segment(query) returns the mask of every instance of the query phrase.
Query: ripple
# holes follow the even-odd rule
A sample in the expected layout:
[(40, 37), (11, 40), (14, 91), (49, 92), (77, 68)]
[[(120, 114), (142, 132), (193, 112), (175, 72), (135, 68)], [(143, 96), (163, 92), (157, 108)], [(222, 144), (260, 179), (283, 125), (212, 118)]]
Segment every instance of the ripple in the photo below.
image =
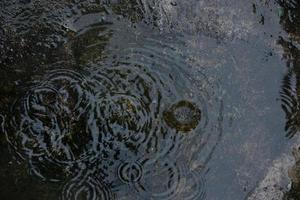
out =
[(143, 173), (143, 172), (142, 168), (140, 164), (135, 162), (134, 163), (130, 163), (126, 162), (119, 167), (118, 172), (119, 177), (123, 182), (127, 183), (131, 183), (136, 182), (140, 180)]
[(4, 129), (5, 125), (4, 127), (5, 122), (5, 118), (1, 113), (0, 115), (0, 129), (1, 131), (0, 132), (1, 134), (5, 132)]
[(178, 199), (191, 200), (198, 200), (205, 199), (206, 195), (205, 192), (204, 181), (202, 176), (197, 173), (192, 172), (188, 172), (190, 173), (183, 175), (183, 174), (181, 175), (185, 177), (181, 179), (180, 185), (177, 194)]
[(296, 84), (297, 80), (296, 74), (291, 70), (289, 70), (287, 74), (285, 76), (282, 82), (282, 89), (280, 93), (281, 97), (282, 104), (281, 106), (284, 111), (286, 115), (286, 123), (285, 127), (286, 135), (287, 137), (292, 138), (298, 131), (299, 133), (299, 115), (300, 117), (299, 108), (299, 101), (298, 97), (297, 92), (298, 89)]
[(176, 197), (178, 198), (176, 199), (193, 200), (198, 200), (205, 199), (206, 196), (205, 191), (205, 181), (203, 175), (203, 169), (193, 170), (190, 169), (187, 165), (188, 164), (184, 164), (179, 167), (180, 173), (180, 177), (181, 177)]
[[(132, 39), (127, 32), (127, 38), (122, 39), (121, 34), (118, 35), (121, 39), (114, 42), (118, 43), (122, 40), (124, 44), (117, 49), (110, 49), (112, 56), (107, 58), (105, 62), (106, 67), (100, 66), (98, 70), (108, 75), (108, 77), (114, 84), (117, 89), (111, 91), (111, 96), (106, 95), (105, 98), (110, 99), (101, 105), (111, 105), (107, 102), (114, 102), (118, 99), (118, 107), (109, 106), (107, 110), (109, 114), (105, 116), (104, 119), (111, 119), (112, 113), (118, 113), (120, 120), (114, 122), (120, 125), (118, 128), (112, 128), (110, 132), (117, 130), (124, 135), (119, 134), (118, 138), (125, 138), (130, 147), (134, 147), (139, 157), (144, 157), (155, 160), (166, 155), (172, 155), (176, 156), (180, 151), (188, 150), (188, 146), (192, 145), (193, 149), (186, 153), (191, 153), (198, 159), (203, 160), (204, 164), (210, 159), (211, 155), (222, 135), (222, 112), (223, 106), (219, 86), (211, 82), (207, 76), (201, 72), (201, 66), (191, 66), (188, 61), (190, 55), (186, 55), (184, 50), (186, 46), (185, 42), (166, 34), (165, 36), (154, 34), (146, 38), (138, 35), (132, 35)], [(178, 131), (190, 133), (187, 135), (178, 134)], [(130, 138), (128, 135), (133, 136), (138, 139)], [(105, 72), (106, 69), (109, 73)], [(126, 132), (131, 129), (132, 131)]]
[[(175, 161), (181, 155), (187, 155), (188, 159), (195, 160), (197, 165), (205, 165), (210, 158), (222, 134), (222, 101), (218, 95), (217, 86), (212, 84), (209, 80), (199, 69), (188, 62), (189, 58), (186, 54), (184, 42), (169, 35), (139, 35), (123, 30), (121, 25), (119, 30), (114, 32), (109, 41), (105, 40), (107, 50), (103, 51), (101, 41), (101, 37), (99, 45), (100, 51), (96, 54), (91, 55), (87, 48), (78, 48), (78, 55), (82, 55), (87, 59), (82, 59), (77, 62), (84, 71), (60, 70), (51, 71), (34, 83), (14, 105), (12, 109), (13, 117), (6, 126), (6, 135), (9, 142), (19, 156), (28, 161), (32, 173), (44, 179), (55, 181), (60, 181), (83, 171), (82, 164), (91, 170), (97, 169), (100, 173), (102, 182), (111, 185), (134, 187), (141, 196), (147, 199), (151, 197), (157, 199), (171, 199), (181, 194), (184, 198), (191, 199), (202, 196), (202, 193), (193, 193), (189, 188), (202, 188), (197, 176), (186, 173), (186, 178), (191, 185), (187, 184), (182, 178), (182, 174)], [(98, 189), (86, 185), (81, 189), (83, 183), (74, 181), (66, 186), (64, 194), (67, 198), (77, 198), (81, 195), (94, 195)], [(89, 36), (90, 45), (98, 45), (97, 34), (83, 31), (78, 37), (85, 38)], [(70, 42), (73, 47), (79, 46), (84, 39), (76, 38)], [(171, 122), (171, 118), (175, 119), (177, 123)], [(88, 182), (90, 178), (81, 178)]]
[[(155, 104), (149, 109), (139, 109), (147, 111), (145, 116), (144, 111), (137, 115), (134, 111), (129, 116), (143, 116), (132, 120), (128, 117), (123, 117), (129, 121), (134, 121), (141, 126), (147, 123), (139, 123), (138, 119), (146, 119), (152, 121), (152, 125), (146, 129), (152, 132), (133, 131), (130, 135), (140, 135), (141, 140), (136, 143), (134, 141), (127, 147), (134, 149), (132, 157), (123, 157), (124, 161), (134, 158), (144, 160), (139, 162), (143, 171), (143, 175), (133, 182), (138, 198), (147, 199), (205, 199), (205, 193), (204, 180), (201, 173), (187, 169), (185, 173), (173, 163), (181, 155), (186, 155), (191, 163), (197, 167), (204, 167), (209, 162), (215, 149), (222, 136), (223, 104), (219, 86), (212, 81), (200, 70), (202, 66), (191, 66), (188, 61), (189, 57), (184, 51), (184, 41), (174, 42), (180, 46), (173, 45), (175, 38), (161, 37), (157, 38), (153, 36), (146, 39), (135, 35), (134, 42), (128, 41), (124, 47), (111, 52), (114, 58), (106, 60), (109, 70), (114, 71), (114, 76), (109, 76), (112, 81), (116, 83), (117, 90), (122, 90), (123, 97), (129, 98), (131, 103), (124, 104), (142, 105), (146, 108), (150, 101)], [(148, 89), (144, 87), (136, 87), (138, 81), (128, 81), (130, 76), (134, 80), (143, 80)], [(151, 91), (150, 98), (140, 101), (146, 97), (144, 91)], [(167, 118), (171, 116), (179, 122), (174, 124)], [(138, 172), (128, 170), (135, 177)], [(177, 132), (188, 132), (188, 134), (181, 134)], [(104, 72), (103, 66), (99, 71)], [(127, 122), (122, 124), (131, 124)]]
[(146, 199), (173, 199), (176, 195), (176, 191), (179, 186), (180, 176), (178, 167), (173, 163), (166, 160), (163, 161), (158, 161), (144, 168), (144, 173), (142, 178), (137, 182), (134, 185), (140, 196), (144, 197)]
[[(92, 110), (95, 104), (91, 87), (95, 85), (84, 76), (76, 72), (69, 70), (56, 70), (50, 72), (42, 79), (40, 83), (36, 84), (26, 92), (24, 96), (17, 101), (12, 109), (14, 116), (10, 121), (10, 127), (13, 131), (6, 131), (7, 139), (11, 145), (22, 159), (29, 160), (32, 172), (45, 179), (48, 170), (70, 168), (78, 163), (92, 160), (96, 158), (100, 151), (97, 134), (94, 130), (90, 129), (88, 121), (93, 118)], [(55, 176), (56, 173), (50, 173)], [(53, 180), (53, 177), (48, 178)]]
[[(112, 137), (115, 141), (123, 144), (132, 150), (136, 150), (139, 146), (143, 144), (147, 145), (153, 134), (158, 131), (160, 125), (154, 122), (159, 121), (159, 104), (156, 102), (159, 102), (161, 97), (160, 91), (156, 88), (153, 80), (149, 76), (140, 73), (133, 68), (130, 68), (125, 66), (121, 67), (112, 67), (108, 69), (101, 69), (102, 73), (105, 73), (107, 79), (103, 78), (99, 79), (99, 73), (96, 78), (102, 82), (108, 79), (112, 82), (110, 92), (103, 94), (103, 92), (98, 93), (97, 98), (98, 99), (97, 116), (99, 120), (98, 127), (101, 127), (101, 130), (109, 141)], [(101, 85), (108, 85), (104, 83)]]
[(115, 199), (113, 194), (108, 187), (92, 175), (87, 173), (87, 175), (84, 175), (80, 174), (75, 177), (72, 179), (64, 186), (62, 195), (61, 200), (111, 200)]
[(202, 172), (202, 169), (196, 170), (191, 170), (187, 164), (183, 164), (179, 165), (176, 161), (172, 161), (168, 158), (164, 158), (152, 163), (148, 163), (144, 162), (142, 166), (143, 172), (142, 176), (137, 181), (133, 182), (134, 187), (137, 192), (136, 194), (144, 199), (175, 199), (196, 200), (205, 199), (205, 183)]

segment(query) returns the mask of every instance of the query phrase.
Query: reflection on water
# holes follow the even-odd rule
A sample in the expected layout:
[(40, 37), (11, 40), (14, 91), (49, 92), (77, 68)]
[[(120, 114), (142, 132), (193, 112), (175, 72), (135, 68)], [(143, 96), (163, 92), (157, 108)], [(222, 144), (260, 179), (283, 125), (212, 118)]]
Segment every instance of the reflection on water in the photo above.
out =
[(68, 180), (68, 183), (64, 186), (61, 198), (61, 200), (87, 200), (85, 199), (94, 200), (111, 200), (115, 199), (114, 195), (112, 194), (110, 189), (105, 183), (101, 182), (97, 176), (97, 174), (93, 174), (91, 170), (87, 172), (82, 172), (78, 174), (70, 180)]
[(299, 15), (300, 8), (299, 3), (300, 2), (289, 0), (285, 0), (287, 1), (282, 0), (278, 0), (278, 4), (280, 5), (282, 9), (281, 18), (281, 23), (286, 32), (290, 34), (289, 35), (290, 39), (295, 40), (299, 42), (300, 27), (298, 26), (300, 22)]
[(286, 126), (287, 136), (291, 137), (299, 131), (299, 96), (299, 70), (300, 52), (298, 48), (300, 42), (299, 37), (300, 34), (298, 29), (299, 25), (299, 14), (300, 4), (296, 2), (292, 1), (280, 1), (279, 3), (283, 9), (283, 14), (281, 18), (281, 22), (284, 28), (287, 32), (289, 34), (289, 38), (279, 38), (279, 44), (283, 47), (284, 53), (285, 51), (284, 57), (286, 61), (288, 69), (286, 74), (283, 80), (282, 92), (281, 93), (283, 105), (282, 106), (286, 114), (287, 121)]
[(66, 45), (66, 48), (71, 48), (73, 53), (74, 58), (78, 64), (82, 64), (86, 62), (93, 62), (95, 58), (96, 59), (100, 59), (101, 58), (101, 54), (104, 49), (104, 47), (106, 43), (111, 36), (112, 34), (111, 30), (109, 30), (108, 25), (109, 27), (109, 23), (97, 23), (99, 24), (94, 24), (88, 29), (84, 29), (77, 31), (79, 32), (74, 39), (70, 43)]
[[(185, 47), (185, 42), (171, 35), (153, 34), (142, 29), (138, 30), (126, 25), (127, 21), (110, 14), (107, 18), (98, 20), (99, 15), (93, 14), (101, 11), (107, 14), (107, 8), (91, 7), (91, 5), (79, 14), (73, 10), (75, 5), (68, 7), (75, 12), (66, 16), (69, 29), (62, 34), (63, 42), (50, 51), (63, 52), (59, 55), (54, 55), (55, 59), (39, 63), (40, 70), (34, 73), (30, 79), (21, 79), (22, 86), (11, 89), (16, 95), (11, 97), (10, 108), (5, 114), (4, 131), (13, 155), (19, 162), (26, 163), (30, 175), (46, 182), (52, 182), (61, 185), (61, 199), (135, 199), (205, 199), (205, 176), (206, 166), (222, 134), (222, 101), (217, 94), (218, 86), (211, 83), (208, 77), (201, 73), (193, 74), (188, 70), (192, 68), (187, 61), (189, 56), (181, 49)], [(119, 5), (115, 3), (112, 11), (120, 9)], [(67, 8), (63, 6), (58, 8), (62, 13)], [(31, 62), (27, 63), (23, 61), (26, 65), (35, 64)], [(16, 62), (15, 68), (21, 64)]]
[[(66, 70), (56, 70), (49, 73), (42, 82), (28, 89), (24, 96), (17, 100), (11, 110), (12, 113), (15, 113), (9, 123), (9, 128), (6, 132), (8, 141), (17, 153), (24, 159), (28, 159), (31, 166), (31, 170), (38, 176), (45, 178), (46, 174), (55, 175), (55, 177), (49, 177), (49, 179), (63, 179), (63, 172), (59, 173), (56, 170), (68, 170), (76, 164), (97, 157), (97, 140), (85, 121), (90, 118), (89, 113), (86, 112), (87, 109), (93, 109), (94, 104), (90, 88), (94, 84), (88, 81), (81, 75), (72, 71)], [(52, 169), (51, 164), (55, 169), (55, 173), (48, 173), (47, 171)]]
[(293, 70), (289, 70), (284, 79), (283, 78), (282, 90), (281, 95), (283, 104), (282, 105), (283, 110), (285, 111), (287, 120), (285, 130), (286, 128), (287, 136), (289, 137), (293, 137), (299, 130), (299, 105), (298, 86), (296, 86), (296, 85), (298, 81), (297, 76), (294, 72)]
[[(298, 134), (300, 129), (300, 89), (299, 85), (300, 71), (300, 51), (299, 47), (300, 41), (300, 11), (300, 3), (296, 1), (280, 1), (278, 2), (282, 9), (281, 23), (284, 29), (288, 34), (288, 38), (280, 38), (279, 43), (282, 47), (284, 51), (284, 59), (286, 60), (287, 70), (286, 74), (283, 79), (282, 84), (282, 89), (281, 93), (282, 101), (282, 107), (286, 115), (286, 125), (285, 129), (288, 137), (291, 138)], [(299, 199), (299, 179), (300, 175), (299, 170), (299, 149), (294, 149), (294, 152), (293, 152), (296, 162), (295, 166), (289, 170), (289, 175), (292, 181), (291, 186), (289, 191), (285, 194), (284, 199)]]
[[(0, 131), (5, 133), (0, 136), (0, 150), (4, 152), (0, 160), (1, 174), (7, 179), (17, 177), (10, 186), (21, 190), (25, 188), (56, 188), (44, 195), (41, 199), (188, 199), (205, 199), (215, 191), (224, 193), (224, 199), (232, 199), (231, 193), (244, 189), (238, 196), (243, 196), (260, 175), (273, 149), (272, 141), (282, 141), (280, 134), (267, 141), (250, 138), (260, 135), (264, 138), (271, 137), (269, 124), (274, 122), (273, 114), (278, 112), (270, 100), (279, 89), (264, 77), (269, 74), (268, 67), (275, 59), (276, 48), (271, 38), (281, 34), (278, 43), (282, 48), (287, 67), (286, 73), (282, 81), (281, 102), (286, 118), (286, 137), (293, 138), (299, 132), (300, 120), (299, 64), (300, 58), (299, 3), (293, 0), (255, 1), (248, 2), (229, 0), (188, 0), (184, 1), (154, 0), (27, 0), (1, 0), (0, 11), (0, 109)], [(299, 183), (294, 177), (290, 193), (285, 194), (287, 199), (297, 199)], [(284, 33), (276, 33), (275, 27), (269, 27), (278, 19), (269, 13), (278, 12)], [(232, 95), (223, 112), (223, 92)], [(214, 161), (215, 149), (220, 143), (220, 152)], [(222, 137), (223, 125), (228, 128), (226, 137)], [(225, 187), (229, 178), (229, 183), (236, 182), (236, 186)], [(230, 116), (230, 128), (223, 122)], [(265, 60), (258, 60), (264, 57), (264, 50), (268, 52)], [(11, 163), (7, 157), (9, 153), (14, 159)], [(295, 177), (298, 173), (297, 163), (295, 167)], [(243, 168), (252, 161), (251, 165)]]

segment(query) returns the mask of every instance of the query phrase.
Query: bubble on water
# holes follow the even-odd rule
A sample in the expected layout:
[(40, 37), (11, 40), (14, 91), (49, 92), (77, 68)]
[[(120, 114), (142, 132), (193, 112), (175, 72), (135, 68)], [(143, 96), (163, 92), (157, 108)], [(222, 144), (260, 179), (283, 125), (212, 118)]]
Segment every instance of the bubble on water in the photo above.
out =
[(201, 119), (201, 110), (193, 103), (186, 101), (181, 101), (174, 104), (168, 109), (164, 112), (164, 119), (168, 126), (177, 130), (178, 131), (187, 132), (191, 130), (196, 128), (198, 124)]

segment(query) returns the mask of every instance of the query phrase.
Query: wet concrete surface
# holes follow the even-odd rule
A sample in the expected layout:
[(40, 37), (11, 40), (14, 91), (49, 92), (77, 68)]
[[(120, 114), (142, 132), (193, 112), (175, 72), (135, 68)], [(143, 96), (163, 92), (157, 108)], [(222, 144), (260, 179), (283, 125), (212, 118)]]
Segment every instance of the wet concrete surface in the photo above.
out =
[[(3, 0), (0, 4), (0, 58), (1, 160), (0, 199), (205, 199), (209, 200), (270, 199), (299, 199), (298, 157), (297, 150), (299, 142), (299, 66), (300, 4), (295, 1), (254, 0), (250, 1), (224, 0), (177, 1), (135, 0), (96, 1), (90, 0), (43, 1)], [(178, 107), (178, 102), (190, 102)]]

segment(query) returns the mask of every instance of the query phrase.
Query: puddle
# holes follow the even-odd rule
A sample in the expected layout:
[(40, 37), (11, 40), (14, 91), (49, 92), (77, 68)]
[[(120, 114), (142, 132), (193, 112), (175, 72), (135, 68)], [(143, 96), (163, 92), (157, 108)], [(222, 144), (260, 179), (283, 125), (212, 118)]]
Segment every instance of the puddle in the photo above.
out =
[[(267, 176), (273, 161), (292, 152), (291, 147), (299, 131), (298, 75), (299, 45), (298, 15), (299, 5), (293, 1), (258, 1), (240, 2), (232, 0), (189, 1), (142, 1), (126, 0), (104, 1), (100, 0), (52, 1), (3, 0), (0, 4), (0, 96), (1, 158), (0, 199), (125, 199), (176, 199), (180, 200), (221, 199), (250, 199), (253, 194), (262, 199), (267, 196), (257, 194), (260, 183)], [(282, 185), (280, 190), (287, 199), (298, 197), (295, 171), (291, 179), (293, 186)]]

